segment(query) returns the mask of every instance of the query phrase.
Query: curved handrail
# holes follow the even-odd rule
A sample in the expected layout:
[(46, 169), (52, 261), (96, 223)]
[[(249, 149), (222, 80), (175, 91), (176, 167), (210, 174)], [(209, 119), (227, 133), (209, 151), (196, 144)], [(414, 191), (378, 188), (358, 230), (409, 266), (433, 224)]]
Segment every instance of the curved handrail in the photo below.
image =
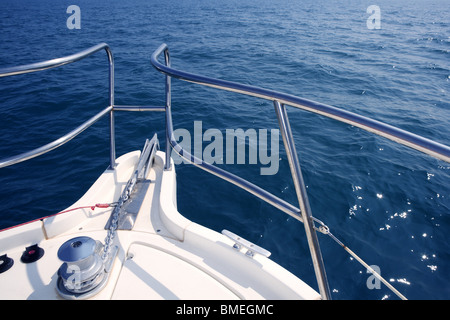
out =
[(261, 98), (272, 101), (276, 100), (283, 104), (289, 105), (294, 107), (322, 115), (360, 128), (367, 131), (374, 133), (432, 156), (450, 163), (450, 147), (410, 132), (364, 116), (335, 107), (292, 95), (258, 87), (229, 81), (212, 78), (175, 69), (159, 62), (158, 57), (169, 48), (163, 43), (151, 56), (151, 63), (157, 70), (169, 76), (190, 82)]
[[(212, 78), (182, 71), (170, 67), (169, 51), (167, 45), (163, 44), (151, 55), (151, 63), (157, 70), (166, 75), (166, 157), (170, 156), (171, 148), (183, 158), (202, 169), (227, 181), (247, 191), (300, 221), (304, 224), (317, 281), (322, 298), (331, 299), (329, 286), (315, 231), (327, 234), (365, 267), (369, 266), (340, 241), (330, 233), (328, 227), (312, 216), (299, 162), (296, 153), (292, 134), (286, 112), (285, 105), (289, 105), (347, 123), (392, 140), (423, 152), (439, 159), (450, 162), (450, 148), (445, 145), (387, 124), (353, 113), (334, 107), (291, 95), (253, 86)], [(193, 156), (179, 145), (174, 136), (171, 111), (171, 77), (190, 82), (273, 101), (280, 127), (283, 134), (283, 141), (287, 150), (288, 158), (300, 207), (299, 209), (259, 187), (241, 178)], [(369, 267), (368, 269), (402, 299), (407, 299), (378, 274)], [(158, 58), (164, 51), (165, 65), (158, 62)], [(170, 161), (166, 158), (166, 169), (170, 169)], [(312, 221), (318, 222), (322, 227), (316, 228)]]
[(111, 51), (109, 47), (106, 43), (102, 43), (97, 45), (74, 54), (63, 57), (34, 63), (30, 64), (0, 69), (0, 77), (4, 77), (9, 76), (22, 74), (35, 72), (57, 67), (78, 61), (100, 50), (105, 49), (108, 54), (108, 59), (109, 57), (112, 64), (112, 55)]
[(22, 153), (18, 155), (5, 158), (0, 160), (0, 168), (6, 167), (21, 162), (25, 161), (44, 154), (59, 147), (63, 145), (74, 138), (112, 110), (112, 106), (109, 106), (70, 132), (54, 141), (42, 146), (27, 152)]
[(0, 160), (0, 168), (12, 165), (38, 156), (46, 153), (56, 148), (61, 146), (72, 139), (90, 126), (106, 114), (110, 113), (110, 166), (112, 169), (115, 165), (115, 145), (114, 122), (113, 110), (114, 102), (114, 61), (112, 52), (106, 43), (102, 43), (74, 54), (59, 58), (20, 66), (0, 69), (0, 77), (4, 77), (41, 71), (61, 66), (81, 60), (94, 53), (104, 49), (107, 54), (109, 65), (109, 106), (72, 131), (60, 138), (43, 146), (24, 153)]
[[(315, 219), (312, 215), (298, 160), (296, 154), (290, 127), (283, 122), (287, 121), (283, 103), (282, 107), (276, 99), (273, 104), (277, 110), (277, 103), (281, 111), (277, 115), (283, 135), (283, 139), (288, 153), (288, 157), (294, 184), (299, 202), (300, 210), (263, 189), (248, 181), (210, 164), (193, 156), (184, 150), (176, 141), (174, 137), (173, 130), (171, 110), (171, 76), (166, 73), (166, 89), (165, 87), (166, 98), (166, 170), (170, 170), (170, 152), (172, 148), (182, 157), (200, 168), (229, 182), (260, 198), (268, 203), (290, 215), (304, 224), (306, 234), (316, 277), (318, 283), (320, 294), (323, 299), (331, 299), (331, 294), (319, 245), (314, 224)], [(164, 43), (152, 56), (152, 62), (157, 62), (158, 54), (164, 53), (166, 66), (170, 68), (170, 57), (167, 46)]]

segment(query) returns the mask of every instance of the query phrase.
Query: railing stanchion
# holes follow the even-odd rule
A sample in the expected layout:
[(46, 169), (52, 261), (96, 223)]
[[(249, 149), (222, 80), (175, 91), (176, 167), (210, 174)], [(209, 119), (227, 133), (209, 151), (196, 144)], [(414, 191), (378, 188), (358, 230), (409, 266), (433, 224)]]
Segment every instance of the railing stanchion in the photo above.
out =
[(315, 229), (306, 189), (304, 183), (292, 133), (284, 104), (280, 104), (280, 102), (275, 99), (274, 105), (278, 120), (290, 167), (299, 204), (310, 251), (319, 288), (320, 293), (323, 299), (331, 299), (331, 296), (329, 288), (324, 265)]
[(110, 169), (114, 170), (116, 165), (115, 160), (116, 156), (115, 143), (115, 130), (114, 107), (114, 61), (112, 53), (108, 46), (105, 49), (107, 53), (109, 64), (109, 105), (112, 107), (110, 113)]
[[(169, 121), (171, 126), (171, 76), (167, 75), (166, 76), (165, 88), (166, 104), (166, 152), (165, 157), (166, 155), (165, 166), (165, 170), (170, 170), (171, 168), (171, 146), (169, 138)], [(170, 67), (170, 57), (168, 48), (167, 47), (164, 51), (165, 61), (166, 66)]]

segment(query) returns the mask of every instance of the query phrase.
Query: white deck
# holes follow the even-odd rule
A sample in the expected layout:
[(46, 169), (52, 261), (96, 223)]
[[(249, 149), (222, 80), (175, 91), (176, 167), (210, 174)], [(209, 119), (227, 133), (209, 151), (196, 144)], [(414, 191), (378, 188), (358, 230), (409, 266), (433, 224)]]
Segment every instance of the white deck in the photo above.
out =
[[(232, 248), (234, 242), (222, 235), (190, 221), (179, 214), (176, 208), (176, 187), (175, 170), (164, 171), (164, 153), (158, 152), (155, 158), (155, 164), (148, 177), (151, 183), (132, 231), (118, 230), (114, 243), (119, 249), (106, 287), (91, 299), (219, 299), (223, 300), (238, 299), (320, 299), (320, 295), (302, 281), (269, 259), (257, 254), (252, 258)], [(62, 263), (57, 257), (58, 248), (67, 240), (81, 235), (90, 237), (103, 243), (107, 232), (104, 228), (110, 216), (112, 208), (82, 209), (54, 216), (0, 232), (0, 255), (6, 254), (15, 260), (13, 267), (0, 275), (0, 299), (61, 299), (56, 290), (57, 272)], [(116, 171), (106, 171), (72, 208), (100, 203), (109, 203), (117, 201), (137, 162), (140, 152), (136, 151), (118, 158)], [(45, 251), (44, 256), (36, 262), (28, 264), (21, 263), (20, 258), (25, 247), (38, 243)]]

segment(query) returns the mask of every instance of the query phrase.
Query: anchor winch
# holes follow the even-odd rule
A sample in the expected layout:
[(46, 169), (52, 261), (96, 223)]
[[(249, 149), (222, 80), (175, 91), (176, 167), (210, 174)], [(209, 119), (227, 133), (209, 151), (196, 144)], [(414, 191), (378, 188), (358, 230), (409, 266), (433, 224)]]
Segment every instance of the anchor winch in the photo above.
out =
[(57, 291), (62, 297), (70, 299), (80, 299), (89, 297), (95, 294), (101, 290), (106, 282), (107, 278), (107, 269), (102, 258), (103, 246), (101, 242), (85, 236), (80, 236), (67, 241), (58, 249), (58, 258), (64, 262), (58, 270), (58, 276)]

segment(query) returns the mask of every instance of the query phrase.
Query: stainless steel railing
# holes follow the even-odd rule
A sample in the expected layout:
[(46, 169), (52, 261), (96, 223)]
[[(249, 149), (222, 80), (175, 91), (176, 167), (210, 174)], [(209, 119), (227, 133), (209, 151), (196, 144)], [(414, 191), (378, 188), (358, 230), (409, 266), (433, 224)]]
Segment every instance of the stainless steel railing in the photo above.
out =
[(6, 167), (21, 162), (25, 161), (44, 154), (57, 148), (63, 145), (91, 126), (101, 118), (107, 114), (111, 114), (112, 110), (112, 106), (109, 106), (103, 110), (75, 129), (63, 136), (54, 141), (30, 151), (25, 152), (18, 155), (13, 156), (0, 160), (0, 168)]
[(0, 77), (4, 77), (41, 71), (62, 66), (71, 63), (81, 60), (100, 50), (104, 49), (107, 55), (109, 64), (109, 106), (75, 129), (62, 137), (54, 141), (36, 149), (0, 160), (0, 168), (12, 165), (38, 156), (46, 153), (68, 142), (86, 129), (106, 114), (110, 114), (110, 169), (115, 167), (115, 145), (114, 114), (113, 110), (114, 102), (114, 61), (112, 53), (109, 47), (106, 43), (102, 43), (77, 53), (64, 57), (15, 67), (0, 69)]
[[(220, 80), (209, 78), (187, 73), (170, 68), (170, 57), (167, 45), (163, 44), (154, 52), (151, 58), (151, 62), (155, 68), (166, 75), (166, 170), (170, 170), (170, 148), (172, 148), (183, 158), (202, 169), (230, 182), (255, 195), (303, 222), (313, 263), (315, 273), (319, 288), (320, 293), (323, 299), (331, 299), (331, 295), (314, 223), (314, 219), (312, 215), (299, 163), (291, 130), (284, 105), (277, 100), (273, 100), (283, 139), (287, 152), (290, 167), (300, 207), (300, 211), (286, 206), (287, 203), (255, 185), (243, 179), (193, 156), (181, 148), (174, 137), (171, 110), (171, 77), (174, 76), (180, 79), (227, 90), (232, 89), (231, 83), (226, 83)], [(240, 90), (229, 90), (247, 94), (251, 91), (246, 86), (235, 83), (234, 87), (240, 86)], [(165, 65), (159, 63), (158, 58), (164, 51)]]
[[(166, 170), (170, 170), (170, 158), (171, 147), (182, 157), (198, 167), (238, 186), (287, 213), (298, 220), (303, 221), (320, 293), (323, 299), (330, 299), (331, 297), (316, 231), (322, 229), (314, 227), (314, 221), (318, 221), (312, 215), (291, 130), (285, 105), (288, 105), (315, 113), (344, 122), (410, 147), (450, 163), (450, 147), (423, 137), (378, 121), (328, 105), (267, 89), (203, 76), (178, 70), (171, 67), (169, 50), (167, 44), (163, 44), (151, 55), (151, 63), (157, 70), (166, 75), (166, 158)], [(185, 81), (273, 101), (288, 159), (300, 208), (296, 208), (288, 203), (253, 184), (243, 179), (217, 167), (211, 165), (183, 150), (174, 137), (171, 110), (171, 77)], [(157, 58), (164, 52), (165, 64), (160, 63)]]
[(157, 61), (157, 57), (163, 52), (167, 51), (167, 45), (163, 44), (153, 54), (151, 60), (155, 68), (161, 72), (171, 77), (203, 85), (261, 98), (272, 101), (279, 101), (280, 103), (322, 115), (355, 126), (418, 150), (439, 159), (450, 162), (450, 147), (404, 130), (373, 119), (369, 118), (341, 109), (314, 101), (275, 91), (253, 86), (207, 77), (171, 68), (169, 64), (164, 65)]

